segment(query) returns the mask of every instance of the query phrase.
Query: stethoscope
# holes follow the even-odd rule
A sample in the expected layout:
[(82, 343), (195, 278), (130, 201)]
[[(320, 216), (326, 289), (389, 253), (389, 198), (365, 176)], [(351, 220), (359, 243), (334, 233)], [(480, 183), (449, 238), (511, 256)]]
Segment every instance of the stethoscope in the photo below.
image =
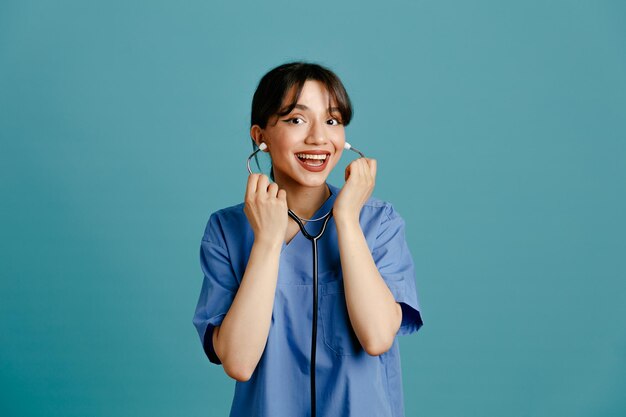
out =
[[(332, 207), (327, 213), (322, 216), (315, 219), (303, 219), (298, 216), (290, 209), (288, 209), (288, 214), (298, 225), (303, 235), (312, 242), (313, 262), (313, 311), (311, 355), (310, 365), (311, 397), (311, 417), (316, 417), (316, 394), (315, 375), (316, 353), (317, 328), (318, 308), (318, 250), (317, 243), (324, 233), (328, 222), (332, 216)], [(304, 226), (303, 221), (318, 221), (323, 219), (323, 224), (317, 235), (312, 235), (308, 233)], [(247, 169), (251, 175), (252, 171), (250, 164), (251, 159), (260, 151), (267, 149), (267, 144), (261, 143), (257, 149), (251, 153), (247, 160)], [(347, 142), (345, 142), (344, 149), (358, 153), (362, 157), (366, 157), (363, 153), (353, 147)]]

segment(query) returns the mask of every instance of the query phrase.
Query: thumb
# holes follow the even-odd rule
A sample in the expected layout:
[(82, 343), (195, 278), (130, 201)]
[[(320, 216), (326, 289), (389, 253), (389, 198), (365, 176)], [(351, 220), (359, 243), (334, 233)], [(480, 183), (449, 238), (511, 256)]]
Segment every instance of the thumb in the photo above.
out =
[(351, 165), (351, 164), (346, 167), (344, 177), (344, 181), (347, 181), (350, 175)]

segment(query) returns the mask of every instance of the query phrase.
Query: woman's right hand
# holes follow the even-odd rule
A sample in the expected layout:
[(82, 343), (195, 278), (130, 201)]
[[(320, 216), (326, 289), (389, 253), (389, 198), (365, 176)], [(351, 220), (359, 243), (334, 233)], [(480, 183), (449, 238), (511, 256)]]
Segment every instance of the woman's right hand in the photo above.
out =
[(288, 222), (288, 210), (286, 198), (286, 191), (279, 188), (276, 183), (271, 183), (266, 175), (257, 173), (249, 174), (246, 191), (245, 199), (244, 212), (253, 230), (255, 237), (255, 242), (258, 241), (273, 244), (280, 244), (284, 241), (287, 230)]

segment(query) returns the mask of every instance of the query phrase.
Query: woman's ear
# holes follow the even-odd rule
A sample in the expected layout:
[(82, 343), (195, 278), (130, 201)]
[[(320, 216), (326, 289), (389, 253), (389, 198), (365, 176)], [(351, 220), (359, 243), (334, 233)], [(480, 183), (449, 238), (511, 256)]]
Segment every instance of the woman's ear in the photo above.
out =
[[(256, 144), (256, 145), (260, 147), (262, 142), (263, 143), (264, 143), (263, 130), (257, 125), (253, 125), (250, 130), (250, 135), (252, 139)], [(267, 152), (266, 148), (264, 151)]]

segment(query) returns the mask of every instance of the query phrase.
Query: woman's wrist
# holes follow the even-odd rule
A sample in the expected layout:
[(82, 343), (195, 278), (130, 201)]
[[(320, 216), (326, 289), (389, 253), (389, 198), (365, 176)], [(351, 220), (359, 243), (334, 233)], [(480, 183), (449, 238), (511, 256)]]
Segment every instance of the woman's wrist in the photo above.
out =
[(253, 246), (265, 251), (274, 251), (278, 250), (279, 252), (282, 247), (283, 241), (284, 240), (279, 238), (273, 237), (259, 236), (255, 236), (254, 243), (253, 241)]
[(353, 228), (360, 228), (359, 219), (359, 215), (357, 214), (343, 213), (339, 212), (339, 213), (334, 212), (333, 215), (336, 225), (338, 229)]

